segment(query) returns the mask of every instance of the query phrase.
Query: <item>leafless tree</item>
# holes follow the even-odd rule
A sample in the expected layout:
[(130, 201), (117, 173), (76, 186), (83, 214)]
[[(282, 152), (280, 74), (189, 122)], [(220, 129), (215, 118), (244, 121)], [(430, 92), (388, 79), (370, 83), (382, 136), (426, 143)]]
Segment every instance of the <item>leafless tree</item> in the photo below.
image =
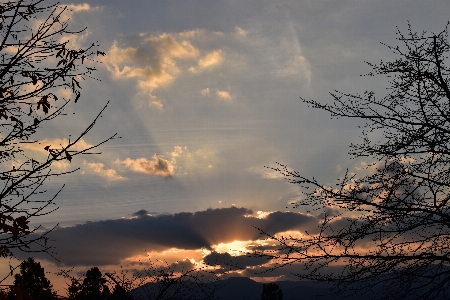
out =
[[(67, 8), (56, 4), (49, 6), (45, 0), (19, 0), (15, 1), (1, 1), (0, 6), (0, 184), (0, 257), (7, 258), (13, 254), (13, 250), (26, 251), (48, 251), (46, 233), (37, 234), (41, 228), (30, 228), (29, 222), (43, 215), (50, 213), (55, 209), (54, 200), (59, 192), (44, 201), (36, 199), (36, 194), (43, 193), (41, 189), (46, 179), (75, 171), (63, 172), (52, 172), (52, 164), (62, 161), (71, 162), (75, 156), (87, 153), (109, 139), (87, 148), (74, 147), (86, 136), (93, 127), (103, 110), (97, 116), (84, 130), (73, 138), (68, 137), (68, 143), (63, 145), (43, 145), (36, 137), (36, 133), (43, 128), (43, 124), (56, 118), (64, 116), (64, 111), (71, 102), (76, 102), (81, 99), (81, 80), (95, 80), (91, 75), (95, 69), (96, 57), (105, 55), (96, 44), (83, 48), (72, 49), (69, 40), (84, 31), (72, 32), (68, 29)], [(43, 150), (47, 152), (46, 158), (40, 158), (38, 152)]]
[(325, 212), (316, 232), (307, 233), (301, 238), (285, 236), (278, 239), (284, 254), (270, 254), (275, 258), (279, 258), (280, 267), (301, 262), (306, 269), (298, 272), (300, 278), (334, 282), (338, 288), (349, 291), (353, 288), (365, 292), (375, 289), (381, 293), (375, 293), (377, 298), (414, 299), (450, 299), (450, 68), (446, 65), (450, 48), (448, 40), (448, 25), (440, 34), (414, 32), (409, 24), (407, 35), (398, 30), (399, 47), (387, 46), (398, 56), (396, 60), (369, 65), (373, 70), (368, 76), (383, 75), (389, 77), (390, 89), (385, 97), (375, 97), (374, 92), (366, 92), (361, 95), (332, 93), (334, 104), (323, 104), (313, 100), (302, 100), (313, 107), (328, 111), (334, 117), (343, 117), (361, 119), (366, 123), (362, 127), (362, 141), (358, 144), (352, 144), (350, 153), (359, 163), (366, 162), (365, 170), (354, 173), (348, 171), (335, 183), (325, 184), (292, 170), (281, 164), (274, 169), (284, 175), (290, 182), (303, 188), (304, 198), (293, 206), (304, 207), (312, 213), (314, 209)]
[[(210, 300), (215, 299), (215, 292), (219, 285), (209, 284), (220, 279), (213, 270), (206, 269), (205, 267), (180, 266), (176, 264), (171, 265), (165, 262), (149, 260), (149, 263), (145, 264), (141, 270), (135, 270), (131, 277), (127, 276), (127, 272), (122, 271), (120, 274), (116, 273), (106, 275), (115, 283), (115, 291), (121, 288), (130, 295), (133, 295), (133, 299), (154, 300), (186, 300), (201, 299)], [(136, 292), (132, 293), (133, 289)]]
[[(149, 259), (147, 263), (139, 262), (139, 268), (132, 270), (128, 269), (126, 270), (121, 267), (120, 272), (105, 273), (104, 280), (108, 279), (109, 288), (112, 292), (107, 299), (162, 300), (197, 300), (202, 299), (209, 300), (216, 299), (215, 295), (216, 289), (221, 288), (220, 284), (215, 284), (219, 279), (215, 271), (205, 267), (198, 267), (192, 266), (190, 262), (179, 262), (172, 264), (162, 261)], [(76, 277), (70, 274), (72, 270), (61, 270), (56, 274), (70, 280), (67, 290), (70, 299), (79, 299), (80, 293), (84, 284), (85, 279)]]

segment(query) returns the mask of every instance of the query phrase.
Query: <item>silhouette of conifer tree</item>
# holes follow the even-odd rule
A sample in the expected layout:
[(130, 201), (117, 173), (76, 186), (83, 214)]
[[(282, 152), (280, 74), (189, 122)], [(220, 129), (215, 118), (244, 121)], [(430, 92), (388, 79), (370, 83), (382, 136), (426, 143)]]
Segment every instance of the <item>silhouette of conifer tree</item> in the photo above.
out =
[[(20, 273), (15, 275), (14, 285), (27, 293), (31, 296), (33, 300), (47, 300), (56, 299), (56, 294), (53, 290), (50, 281), (46, 278), (44, 270), (41, 266), (39, 262), (35, 262), (33, 258), (29, 258), (21, 264), (20, 269)], [(10, 294), (14, 293), (12, 290)]]
[(263, 284), (263, 290), (261, 296), (261, 300), (281, 300), (283, 299), (283, 295), (282, 291), (277, 284), (273, 283), (269, 283), (267, 284)]

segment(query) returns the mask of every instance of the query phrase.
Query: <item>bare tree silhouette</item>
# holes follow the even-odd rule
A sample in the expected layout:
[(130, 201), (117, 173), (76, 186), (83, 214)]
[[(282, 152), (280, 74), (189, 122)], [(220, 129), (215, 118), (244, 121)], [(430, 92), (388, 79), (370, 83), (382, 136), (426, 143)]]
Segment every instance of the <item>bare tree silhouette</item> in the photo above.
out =
[(205, 267), (193, 267), (195, 268), (184, 267), (180, 268), (165, 262), (155, 261), (150, 260), (143, 269), (134, 271), (131, 277), (126, 273), (122, 269), (121, 273), (106, 274), (115, 284), (115, 293), (126, 291), (128, 295), (133, 296), (133, 299), (158, 300), (180, 300), (207, 299), (209, 300), (216, 299), (215, 294), (216, 290), (219, 286), (206, 284), (220, 280), (213, 270), (206, 269)]
[[(180, 267), (175, 264), (170, 264), (158, 260), (154, 261), (149, 260), (146, 264), (139, 262), (140, 268), (133, 270), (125, 270), (121, 267), (120, 272), (105, 273), (103, 277), (97, 267), (97, 274), (95, 282), (102, 282), (93, 286), (109, 286), (108, 291), (113, 291), (110, 293), (97, 293), (99, 299), (168, 300), (198, 300), (202, 299), (209, 300), (216, 299), (215, 295), (216, 289), (221, 288), (220, 284), (206, 284), (220, 280), (214, 271), (203, 267)], [(91, 280), (87, 281), (88, 276), (78, 278), (72, 275), (70, 270), (61, 270), (56, 274), (70, 280), (67, 290), (69, 299), (86, 299), (86, 292), (88, 286), (92, 286), (92, 284), (88, 284)], [(106, 290), (100, 288), (96, 290)]]
[(338, 182), (325, 184), (294, 171), (281, 164), (273, 169), (284, 175), (291, 183), (302, 186), (305, 198), (294, 204), (296, 208), (303, 206), (311, 212), (322, 211), (324, 216), (316, 233), (307, 233), (301, 238), (286, 236), (277, 239), (283, 251), (272, 257), (281, 259), (279, 267), (295, 263), (304, 263), (306, 271), (299, 271), (300, 278), (335, 282), (339, 290), (366, 289), (380, 288), (377, 298), (414, 299), (450, 299), (450, 133), (450, 68), (446, 66), (450, 46), (448, 42), (448, 25), (440, 34), (414, 32), (409, 24), (408, 34), (404, 34), (398, 29), (399, 46), (389, 48), (398, 56), (397, 60), (373, 64), (369, 63), (373, 70), (368, 76), (385, 75), (390, 79), (390, 89), (386, 96), (377, 98), (372, 91), (360, 95), (332, 93), (334, 104), (322, 104), (313, 100), (302, 100), (313, 107), (328, 111), (334, 117), (346, 117), (364, 120), (361, 143), (351, 145), (350, 154), (360, 162), (365, 162), (367, 166), (358, 175), (347, 171)]
[[(68, 108), (69, 103), (79, 101), (81, 96), (81, 81), (85, 79), (93, 79), (92, 74), (95, 70), (96, 56), (106, 54), (96, 49), (97, 45), (93, 44), (85, 48), (72, 49), (69, 39), (81, 32), (73, 32), (68, 29), (68, 20), (63, 19), (68, 11), (67, 7), (56, 5), (49, 5), (43, 0), (19, 0), (0, 2), (0, 180), (1, 184), (0, 193), (0, 257), (7, 258), (13, 255), (12, 250), (27, 251), (47, 251), (51, 248), (47, 242), (46, 233), (38, 234), (41, 227), (29, 228), (30, 221), (55, 210), (54, 201), (59, 192), (49, 197), (46, 201), (36, 200), (36, 195), (42, 192), (41, 188), (47, 178), (76, 171), (60, 172), (51, 171), (56, 162), (66, 161), (71, 162), (75, 156), (88, 153), (114, 136), (95, 145), (82, 148), (79, 143), (91, 130), (106, 106), (86, 128), (74, 138), (66, 137), (68, 143), (59, 145), (41, 144), (36, 135), (47, 121), (64, 116), (64, 110)], [(47, 151), (46, 159), (39, 158), (38, 151)]]

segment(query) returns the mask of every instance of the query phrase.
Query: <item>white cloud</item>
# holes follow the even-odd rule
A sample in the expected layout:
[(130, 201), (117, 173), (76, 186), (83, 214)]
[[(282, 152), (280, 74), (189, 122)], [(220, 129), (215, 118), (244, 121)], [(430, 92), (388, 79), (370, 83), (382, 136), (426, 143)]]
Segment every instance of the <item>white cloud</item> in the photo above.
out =
[(236, 25), (235, 30), (236, 35), (244, 37), (246, 37), (248, 31), (244, 30), (241, 28), (237, 26)]
[(97, 162), (90, 162), (84, 161), (84, 164), (87, 166), (88, 170), (110, 180), (122, 180), (126, 179), (124, 177), (119, 175), (114, 169), (107, 169), (103, 163)]
[(196, 73), (209, 69), (211, 69), (221, 64), (223, 60), (223, 51), (221, 50), (214, 50), (202, 58), (198, 60), (198, 62), (196, 67), (192, 67), (188, 70), (192, 72), (192, 73)]
[(201, 94), (204, 96), (209, 96), (211, 93), (209, 88), (204, 88), (206, 89), (201, 90)]
[(197, 175), (206, 174), (210, 174), (211, 171), (219, 162), (216, 151), (212, 149), (205, 148), (196, 150), (191, 152), (187, 147), (175, 146), (173, 151), (167, 154), (171, 156), (171, 162), (174, 166), (177, 174), (187, 174), (196, 173)]
[(162, 110), (164, 109), (164, 105), (163, 104), (160, 100), (156, 99), (154, 101), (153, 99), (150, 103), (151, 106), (157, 108), (158, 110)]
[(216, 94), (220, 99), (230, 102), (233, 100), (233, 99), (229, 92), (220, 90), (218, 90), (217, 89)]
[[(79, 13), (97, 11), (102, 8), (98, 6), (92, 6), (87, 3), (83, 3), (81, 4), (66, 4), (58, 5), (54, 15), (60, 14), (59, 19), (63, 22), (69, 21), (74, 15)], [(60, 41), (61, 43), (68, 42), (66, 46), (69, 48), (76, 49), (82, 48), (82, 45), (91, 34), (90, 30), (86, 30), (81, 33), (77, 34), (68, 34), (61, 36)], [(45, 21), (42, 19), (37, 19), (33, 24), (33, 28), (36, 29)]]
[(71, 4), (63, 5), (63, 7), (65, 6), (69, 11), (76, 12), (85, 11), (89, 11), (93, 8), (87, 3), (83, 3), (81, 4)]
[[(84, 43), (92, 34), (93, 33), (89, 30), (87, 29), (81, 33), (77, 34), (66, 35), (60, 38), (60, 43), (65, 43), (67, 42), (66, 46), (70, 49), (80, 49)], [(86, 60), (87, 63), (90, 60)]]
[(66, 171), (70, 169), (71, 164), (66, 160), (61, 160), (59, 161), (55, 161), (53, 162), (51, 167), (52, 169), (55, 168), (61, 171)]
[[(60, 149), (62, 148), (60, 147), (65, 147), (69, 144), (69, 140), (65, 138), (63, 139), (44, 139), (42, 140), (38, 143), (28, 143), (23, 145), (22, 147), (32, 150), (44, 153), (48, 153), (48, 151), (44, 149), (47, 146), (52, 146), (49, 148)], [(89, 148), (93, 147), (94, 145), (87, 143), (84, 139), (80, 139), (76, 144), (71, 147), (70, 146), (70, 150), (75, 151), (80, 151)]]

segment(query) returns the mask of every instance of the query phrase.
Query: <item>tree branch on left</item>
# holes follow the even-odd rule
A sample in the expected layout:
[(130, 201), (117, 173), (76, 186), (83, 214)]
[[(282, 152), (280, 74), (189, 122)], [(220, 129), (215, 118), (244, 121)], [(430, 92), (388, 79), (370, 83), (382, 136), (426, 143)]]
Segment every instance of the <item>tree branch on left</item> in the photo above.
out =
[[(56, 4), (48, 5), (44, 0), (19, 0), (0, 3), (0, 258), (12, 258), (15, 251), (36, 252), (48, 252), (51, 256), (47, 235), (51, 230), (44, 230), (39, 226), (31, 228), (30, 221), (55, 211), (54, 201), (59, 192), (57, 192), (44, 201), (36, 199), (36, 194), (42, 193), (41, 189), (48, 178), (75, 172), (77, 168), (62, 172), (52, 172), (52, 164), (63, 161), (72, 162), (75, 156), (90, 153), (95, 148), (115, 137), (114, 135), (94, 145), (88, 145), (83, 148), (80, 142), (91, 130), (108, 104), (104, 107), (90, 124), (75, 138), (69, 138), (66, 145), (44, 145), (38, 150), (47, 152), (46, 158), (37, 158), (30, 149), (36, 149), (41, 146), (35, 134), (43, 131), (43, 124), (58, 117), (63, 117), (71, 102), (81, 102), (81, 82), (86, 79), (92, 79), (98, 62), (96, 58), (99, 54), (104, 55), (95, 43), (85, 47), (74, 46), (69, 40), (73, 35), (82, 34), (83, 30), (77, 32), (69, 31), (69, 20), (64, 20), (70, 8)], [(11, 274), (15, 268), (11, 267)], [(34, 143), (36, 147), (29, 146)]]

